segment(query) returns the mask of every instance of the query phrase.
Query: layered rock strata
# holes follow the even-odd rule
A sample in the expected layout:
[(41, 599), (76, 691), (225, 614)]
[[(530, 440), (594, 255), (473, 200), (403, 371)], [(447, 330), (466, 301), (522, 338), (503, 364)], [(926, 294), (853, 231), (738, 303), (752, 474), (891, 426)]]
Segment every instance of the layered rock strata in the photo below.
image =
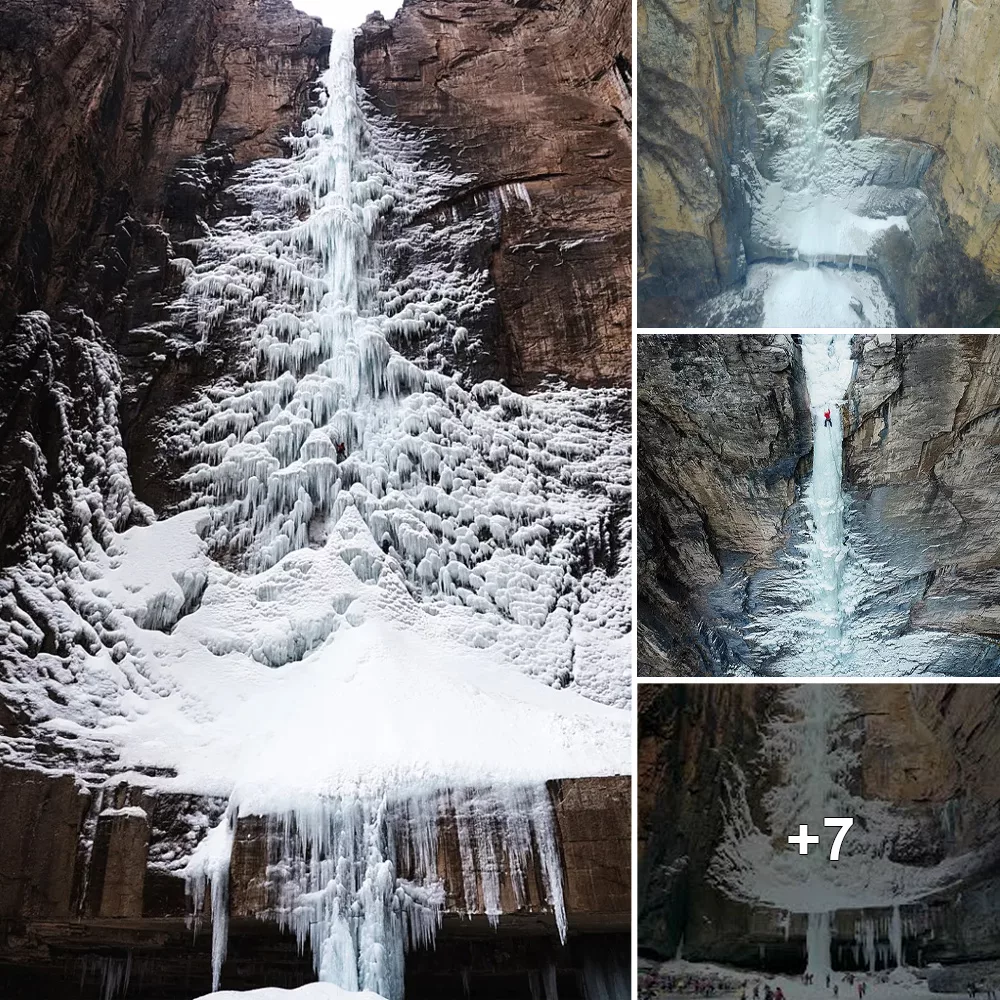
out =
[(379, 109), (429, 132), (456, 173), (470, 175), (468, 184), (451, 194), (449, 207), (462, 212), (478, 199), (490, 198), (503, 210), (496, 244), (491, 248), (487, 263), (497, 291), (501, 328), (494, 374), (528, 389), (553, 373), (575, 384), (628, 384), (631, 372), (631, 7), (625, 0), (575, 0), (560, 4), (426, 0), (404, 6), (392, 22), (369, 18), (357, 45), (359, 78)]
[[(5, 860), (0, 892), (0, 978), (17, 998), (30, 982), (85, 984), (84, 996), (98, 996), (102, 976), (132, 968), (130, 996), (145, 998), (207, 991), (211, 984), (210, 930), (206, 925), (191, 943), (191, 901), (175, 868), (191, 836), (184, 818), (200, 811), (219, 814), (225, 803), (155, 794), (125, 785), (99, 796), (70, 779), (0, 768), (0, 846)], [(564, 879), (564, 893), (570, 937), (566, 947), (559, 946), (555, 923), (536, 864), (526, 879), (527, 899), (516, 901), (508, 874), (501, 883), (501, 923), (495, 932), (484, 915), (465, 912), (462, 862), (453, 820), (440, 821), (438, 866), (447, 896), (439, 945), (451, 951), (459, 964), (456, 970), (414, 952), (414, 977), (432, 982), (442, 975), (458, 977), (463, 967), (475, 977), (505, 974), (517, 977), (520, 990), (551, 961), (575, 979), (590, 948), (622, 950), (617, 936), (629, 933), (631, 884), (630, 779), (623, 777), (549, 782)], [(298, 955), (294, 939), (258, 919), (272, 901), (267, 823), (251, 815), (237, 823), (230, 879), (230, 952), (224, 980), (242, 987), (298, 985), (314, 978), (310, 957)], [(490, 952), (499, 931), (507, 957)], [(211, 918), (210, 907), (199, 918), (207, 925)]]

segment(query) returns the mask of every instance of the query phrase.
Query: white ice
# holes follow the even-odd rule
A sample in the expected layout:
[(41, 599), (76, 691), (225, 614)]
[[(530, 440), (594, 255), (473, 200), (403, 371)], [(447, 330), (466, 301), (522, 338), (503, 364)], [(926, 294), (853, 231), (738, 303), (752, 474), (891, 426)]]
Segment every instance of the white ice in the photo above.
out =
[[(839, 42), (825, 0), (809, 0), (773, 92), (767, 95), (761, 117), (762, 135), (772, 144), (771, 177), (765, 178), (751, 161), (739, 168), (751, 207), (751, 234), (756, 245), (768, 248), (772, 254), (794, 257), (793, 263), (769, 265), (777, 272), (765, 291), (762, 327), (846, 327), (896, 325), (895, 309), (880, 280), (858, 276), (853, 266), (877, 265), (879, 242), (891, 231), (906, 232), (909, 227), (905, 215), (874, 217), (865, 213), (864, 191), (872, 174), (852, 162), (853, 130), (850, 111), (838, 93), (848, 82), (855, 64)], [(839, 264), (843, 270), (817, 266), (823, 262)]]
[[(780, 987), (787, 1000), (834, 1000), (833, 985), (838, 987), (837, 1000), (854, 1000), (857, 996), (856, 983), (864, 980), (866, 987), (866, 1000), (930, 1000), (934, 998), (964, 995), (933, 992), (929, 989), (926, 978), (906, 969), (895, 969), (874, 975), (855, 972), (855, 986), (846, 983), (841, 972), (832, 973), (830, 987), (826, 986), (825, 974), (817, 977), (812, 984), (806, 985), (800, 977), (754, 971), (707, 962), (694, 962), (681, 959), (660, 963), (656, 968), (660, 973), (681, 978), (720, 979), (734, 984), (729, 991), (719, 991), (715, 995), (741, 997), (744, 982), (748, 982), (747, 997), (751, 998), (754, 985), (760, 983), (760, 996), (766, 983), (774, 990)], [(641, 978), (648, 964), (641, 960), (639, 974)]]
[[(873, 916), (859, 922), (855, 938), (873, 970), (879, 941), (884, 943), (883, 965), (902, 961), (904, 931), (898, 909), (969, 877), (992, 862), (988, 852), (968, 851), (925, 866), (902, 863), (889, 858), (891, 844), (917, 833), (916, 823), (890, 803), (853, 794), (847, 786), (858, 766), (858, 745), (851, 740), (851, 720), (856, 710), (846, 689), (831, 685), (797, 685), (785, 692), (783, 710), (774, 716), (765, 731), (760, 766), (775, 770), (781, 777), (764, 798), (765, 822), (762, 830), (751, 813), (746, 796), (746, 780), (743, 768), (734, 762), (724, 781), (725, 837), (709, 865), (709, 879), (724, 892), (741, 901), (808, 916), (808, 969), (820, 975), (830, 968), (831, 914), (838, 910), (882, 909), (892, 913), (878, 925)], [(828, 860), (836, 829), (823, 826), (826, 817), (850, 817), (855, 821), (842, 843), (838, 862)], [(786, 840), (803, 823), (822, 840), (804, 857)]]

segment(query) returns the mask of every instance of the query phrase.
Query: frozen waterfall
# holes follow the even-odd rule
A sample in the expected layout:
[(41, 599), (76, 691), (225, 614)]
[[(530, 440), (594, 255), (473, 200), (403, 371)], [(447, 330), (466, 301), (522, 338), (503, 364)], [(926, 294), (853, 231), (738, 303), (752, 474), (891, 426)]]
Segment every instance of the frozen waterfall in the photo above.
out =
[[(507, 882), (519, 908), (529, 900), (528, 883), (537, 870), (563, 942), (567, 932), (560, 857), (551, 803), (545, 786), (530, 788), (500, 788), (477, 791), (452, 790), (400, 800), (345, 798), (324, 799), (268, 817), (265, 835), (269, 858), (266, 892), (271, 907), (262, 915), (294, 933), (301, 950), (308, 944), (318, 979), (352, 992), (368, 990), (390, 1000), (401, 1000), (404, 993), (404, 960), (407, 949), (432, 947), (445, 903), (439, 831), (443, 824), (453, 824), (457, 837), (464, 910), (469, 916), (483, 912), (495, 927), (501, 916), (501, 887)], [(221, 821), (201, 843), (185, 870), (196, 920), (201, 915), (207, 887), (211, 888), (213, 990), (218, 990), (227, 947), (229, 867), (240, 807), (235, 798)]]
[[(917, 831), (920, 821), (908, 819), (889, 803), (859, 795), (854, 788), (863, 733), (851, 690), (843, 685), (809, 684), (790, 687), (763, 732), (761, 758), (752, 765), (781, 775), (762, 798), (766, 824), (759, 828), (747, 797), (747, 784), (743, 766), (734, 763), (724, 786), (726, 833), (707, 870), (710, 881), (733, 899), (772, 910), (775, 927), (790, 925), (792, 915), (805, 916), (806, 969), (820, 977), (831, 969), (833, 941), (839, 912), (854, 913), (858, 957), (872, 970), (903, 964), (905, 923), (900, 909), (958, 881), (989, 862), (974, 851), (925, 866), (892, 861), (890, 846)], [(855, 819), (841, 844), (839, 862), (828, 859), (837, 828), (823, 826), (827, 816)], [(801, 823), (821, 839), (804, 856), (786, 842), (789, 833), (797, 833)]]
[[(211, 901), (215, 986), (226, 952), (229, 870), (240, 815), (264, 816), (280, 855), (271, 859), (272, 917), (310, 946), (319, 976), (350, 989), (369, 988), (393, 1000), (401, 996), (403, 951), (432, 943), (445, 900), (435, 841), (439, 822), (456, 825), (466, 911), (497, 921), (512, 892), (515, 907), (528, 902), (527, 874), (543, 889), (529, 900), (567, 934), (561, 866), (546, 780), (625, 774), (630, 770), (631, 460), (627, 390), (554, 387), (523, 397), (498, 381), (470, 378), (485, 353), (494, 286), (478, 255), (513, 206), (531, 211), (527, 189), (483, 191), (436, 160), (425, 137), (375, 113), (355, 79), (352, 32), (335, 33), (318, 103), (287, 158), (256, 162), (239, 173), (226, 193), (246, 210), (210, 224), (173, 261), (182, 285), (166, 325), (184, 351), (225, 353), (227, 373), (173, 413), (164, 433), (191, 495), (170, 517), (104, 521), (94, 494), (80, 494), (72, 513), (86, 526), (84, 548), (49, 515), (36, 554), (1, 587), (0, 658), (12, 665), (0, 684), (27, 717), (52, 722), (45, 739), (93, 767), (95, 784), (123, 775), (154, 790), (230, 800), (229, 812), (207, 835), (203, 815), (193, 816), (187, 850), (202, 837), (185, 869), (197, 914)], [(132, 498), (115, 409), (109, 404), (107, 443), (114, 485)], [(10, 752), (31, 754), (27, 737)], [(66, 648), (51, 652), (49, 632)]]
[(842, 454), (843, 432), (841, 411), (854, 369), (849, 338), (842, 335), (814, 335), (803, 336), (802, 353), (813, 420), (813, 470), (804, 498), (811, 520), (811, 538), (806, 551), (806, 584), (812, 596), (813, 616), (824, 638), (818, 652), (824, 662), (816, 672), (833, 672), (839, 662), (843, 615), (842, 592), (844, 565), (849, 553), (845, 537)]
[(896, 186), (875, 183), (885, 154), (875, 139), (857, 138), (858, 100), (854, 80), (862, 64), (852, 57), (830, 17), (827, 0), (805, 0), (801, 22), (791, 36), (788, 48), (774, 54), (765, 78), (764, 97), (758, 116), (759, 136), (756, 151), (746, 153), (732, 169), (750, 209), (748, 258), (752, 259), (742, 284), (719, 295), (704, 307), (705, 322), (717, 326), (750, 325), (771, 328), (833, 327), (838, 328), (898, 326), (896, 310), (878, 269), (880, 248), (886, 240), (908, 232), (907, 200)]

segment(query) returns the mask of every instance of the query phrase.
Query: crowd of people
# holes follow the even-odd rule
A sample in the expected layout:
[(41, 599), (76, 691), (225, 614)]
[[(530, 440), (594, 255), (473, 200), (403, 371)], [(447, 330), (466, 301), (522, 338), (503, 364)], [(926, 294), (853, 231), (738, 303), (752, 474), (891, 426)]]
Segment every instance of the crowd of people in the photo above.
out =
[[(708, 972), (697, 973), (669, 971), (665, 969), (641, 972), (639, 979), (639, 1000), (655, 1000), (661, 996), (686, 995), (709, 997), (737, 997), (741, 1000), (796, 1000), (787, 996), (781, 986), (774, 986), (761, 977), (743, 978)], [(870, 984), (890, 982), (888, 972), (873, 974), (847, 972), (842, 974), (825, 973), (825, 986), (833, 1000), (866, 1000)], [(1000, 1000), (995, 986), (969, 982), (966, 988), (971, 1000)], [(804, 986), (818, 986), (815, 974), (805, 972), (800, 978)]]

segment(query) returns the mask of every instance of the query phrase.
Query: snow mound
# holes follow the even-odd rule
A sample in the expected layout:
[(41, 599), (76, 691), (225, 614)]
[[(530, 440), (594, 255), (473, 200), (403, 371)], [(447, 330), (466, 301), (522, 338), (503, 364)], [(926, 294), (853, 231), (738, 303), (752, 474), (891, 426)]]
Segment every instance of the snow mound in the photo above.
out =
[(267, 988), (245, 991), (222, 991), (209, 994), (194, 1000), (384, 1000), (370, 991), (350, 992), (332, 984), (324, 983), (312, 983), (295, 989)]

